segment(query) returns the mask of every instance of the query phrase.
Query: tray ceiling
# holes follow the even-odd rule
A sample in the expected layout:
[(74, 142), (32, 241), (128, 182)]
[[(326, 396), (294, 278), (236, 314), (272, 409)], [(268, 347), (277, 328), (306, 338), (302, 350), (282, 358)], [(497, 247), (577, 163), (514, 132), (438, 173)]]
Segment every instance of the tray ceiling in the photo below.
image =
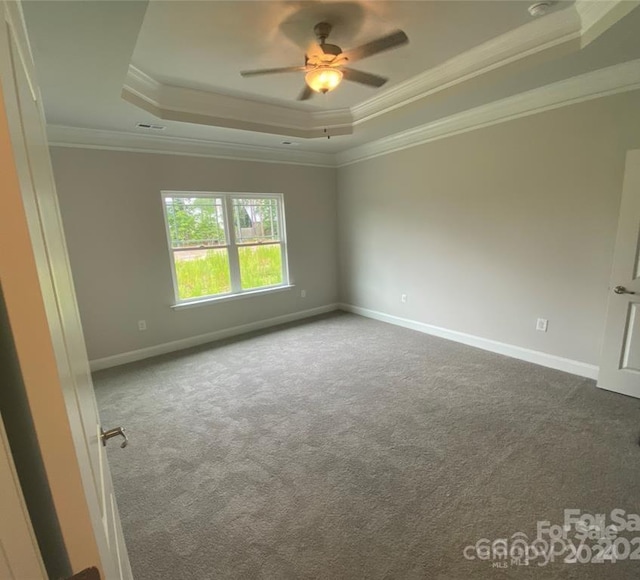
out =
[(357, 62), (354, 67), (390, 78), (383, 91), (488, 40), (531, 21), (526, 4), (518, 2), (473, 1), (431, 2), (399, 1), (351, 2), (185, 2), (150, 2), (139, 34), (132, 59), (134, 66), (161, 83), (307, 108), (339, 109), (352, 107), (372, 97), (377, 90), (344, 81), (339, 88), (326, 95), (318, 95), (307, 103), (296, 103), (296, 98), (304, 83), (302, 73), (289, 73), (241, 79), (239, 70), (300, 65), (304, 65), (304, 53), (309, 43), (315, 41), (313, 27), (317, 22), (326, 21), (334, 25), (329, 40), (347, 50), (396, 29), (403, 29), (410, 38), (410, 45)]
[[(147, 138), (152, 148), (180, 149), (221, 151), (226, 145), (234, 156), (243, 147), (252, 152), (287, 148), (282, 142), (295, 141), (297, 159), (311, 152), (323, 154), (339, 152), (427, 124), (431, 126), (466, 111), (566, 79), (640, 58), (640, 48), (635, 40), (640, 22), (638, 1), (557, 2), (547, 15), (534, 19), (527, 13), (528, 2), (517, 0), (487, 1), (412, 1), (337, 2), (99, 1), (69, 2), (25, 1), (23, 8), (43, 95), (47, 119), (59, 142), (116, 144), (119, 135), (140, 144), (146, 132), (136, 127), (139, 122), (160, 124), (166, 129)], [(388, 84), (377, 90), (344, 82), (336, 91), (304, 103), (295, 100), (303, 82), (301, 73), (242, 79), (239, 70), (296, 64), (302, 55), (315, 23), (327, 19), (336, 25), (330, 40), (347, 49), (399, 27), (410, 37), (410, 45), (358, 62), (357, 68), (390, 77)], [(331, 134), (333, 139), (312, 139)], [(625, 91), (634, 84), (626, 81)]]

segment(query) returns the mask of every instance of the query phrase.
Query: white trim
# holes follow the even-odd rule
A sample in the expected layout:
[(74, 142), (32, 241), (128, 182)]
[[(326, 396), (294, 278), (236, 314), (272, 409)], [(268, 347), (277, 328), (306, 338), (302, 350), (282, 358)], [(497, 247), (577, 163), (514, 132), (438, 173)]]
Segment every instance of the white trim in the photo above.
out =
[(639, 4), (640, 0), (576, 0), (575, 5), (530, 22), (487, 41), (389, 89), (351, 108), (355, 126), (444, 90), (541, 52), (575, 41), (577, 49), (590, 43), (627, 14)]
[(322, 306), (233, 327), (157, 345), (123, 353), (90, 361), (90, 370), (95, 371), (121, 365), (168, 353), (177, 351), (254, 331), (279, 325), (338, 310), (338, 305), (333, 303)]
[(574, 5), (581, 21), (581, 47), (585, 47), (640, 4), (640, 0), (576, 0)]
[(453, 115), (338, 153), (338, 166), (347, 165), (451, 136), (515, 119), (605, 96), (640, 89), (640, 59), (637, 59), (577, 76), (457, 113)]
[(218, 303), (240, 299), (253, 296), (281, 292), (295, 288), (295, 284), (282, 284), (252, 290), (248, 290), (235, 293), (231, 293), (219, 296), (211, 296), (200, 299), (195, 299), (179, 302), (169, 307), (175, 310), (180, 310), (193, 307), (210, 305)]
[(326, 129), (330, 135), (342, 135), (351, 134), (353, 130), (353, 119), (350, 109), (342, 109), (319, 111), (309, 110), (308, 105), (302, 105), (297, 101), (284, 105), (264, 99), (260, 100), (237, 95), (188, 88), (162, 83), (130, 64), (122, 91), (122, 98), (133, 104), (162, 119), (187, 122), (305, 138), (324, 137)]
[(55, 125), (48, 125), (47, 129), (50, 146), (57, 146), (148, 153), (180, 155), (237, 160), (325, 167), (335, 167), (335, 154), (306, 151), (298, 149), (283, 149), (262, 146), (159, 135), (138, 134), (128, 132)]
[(640, 89), (640, 58), (587, 73), (540, 87), (474, 108), (334, 154), (308, 151), (297, 149), (286, 149), (176, 137), (53, 125), (48, 126), (49, 144), (55, 146), (206, 157), (237, 160), (325, 167), (338, 167), (377, 157), (451, 136), (585, 101), (624, 92)]
[(14, 1), (4, 1), (4, 17), (10, 29), (15, 42), (15, 46), (26, 78), (33, 101), (38, 102), (38, 89), (34, 80), (35, 76), (33, 55), (27, 32), (27, 28), (21, 3)]
[(441, 91), (540, 52), (580, 38), (580, 21), (573, 6), (538, 19), (534, 20), (487, 41), (389, 89), (351, 108), (355, 126)]
[(341, 310), (369, 318), (407, 328), (420, 332), (449, 340), (532, 363), (584, 377), (596, 380), (598, 372), (598, 366), (561, 357), (554, 355), (517, 346), (424, 323), (348, 304), (338, 304)]

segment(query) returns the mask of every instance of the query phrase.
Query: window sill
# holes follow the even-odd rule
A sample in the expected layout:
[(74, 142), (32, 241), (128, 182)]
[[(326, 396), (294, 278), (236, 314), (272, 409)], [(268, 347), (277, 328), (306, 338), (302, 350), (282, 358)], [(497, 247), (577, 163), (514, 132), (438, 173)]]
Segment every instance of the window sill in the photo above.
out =
[(277, 286), (253, 290), (250, 290), (235, 294), (227, 294), (222, 296), (210, 297), (181, 302), (170, 306), (173, 310), (178, 310), (200, 306), (210, 305), (218, 303), (236, 300), (249, 297), (285, 291), (294, 288), (295, 284), (289, 284), (285, 285)]

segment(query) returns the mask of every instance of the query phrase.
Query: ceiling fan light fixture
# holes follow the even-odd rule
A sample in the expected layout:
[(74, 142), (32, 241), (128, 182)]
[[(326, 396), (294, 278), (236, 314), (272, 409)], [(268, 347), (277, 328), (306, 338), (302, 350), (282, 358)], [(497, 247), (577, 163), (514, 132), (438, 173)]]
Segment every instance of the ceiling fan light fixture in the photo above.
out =
[(336, 88), (342, 80), (343, 74), (339, 69), (330, 67), (316, 67), (305, 74), (305, 83), (313, 90), (317, 92), (326, 93)]

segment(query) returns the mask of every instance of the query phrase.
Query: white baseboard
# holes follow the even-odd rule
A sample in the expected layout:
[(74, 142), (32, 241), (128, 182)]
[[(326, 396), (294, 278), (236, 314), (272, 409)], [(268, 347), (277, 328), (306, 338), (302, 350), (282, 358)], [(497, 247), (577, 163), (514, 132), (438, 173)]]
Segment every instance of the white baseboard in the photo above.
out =
[(327, 305), (246, 324), (161, 344), (89, 361), (91, 371), (95, 371), (121, 365), (172, 352), (247, 333), (253, 331), (267, 328), (337, 310), (339, 308), (338, 304), (329, 304)]
[(472, 335), (347, 304), (330, 304), (323, 306), (263, 320), (140, 349), (90, 361), (90, 370), (95, 371), (125, 364), (235, 336), (326, 313), (339, 309), (359, 315), (471, 346), (591, 379), (597, 379), (598, 371), (597, 366)]
[(340, 304), (339, 308), (345, 311), (410, 329), (496, 353), (591, 379), (597, 379), (599, 368), (594, 365), (557, 356), (497, 341), (399, 317), (376, 311), (348, 304)]

